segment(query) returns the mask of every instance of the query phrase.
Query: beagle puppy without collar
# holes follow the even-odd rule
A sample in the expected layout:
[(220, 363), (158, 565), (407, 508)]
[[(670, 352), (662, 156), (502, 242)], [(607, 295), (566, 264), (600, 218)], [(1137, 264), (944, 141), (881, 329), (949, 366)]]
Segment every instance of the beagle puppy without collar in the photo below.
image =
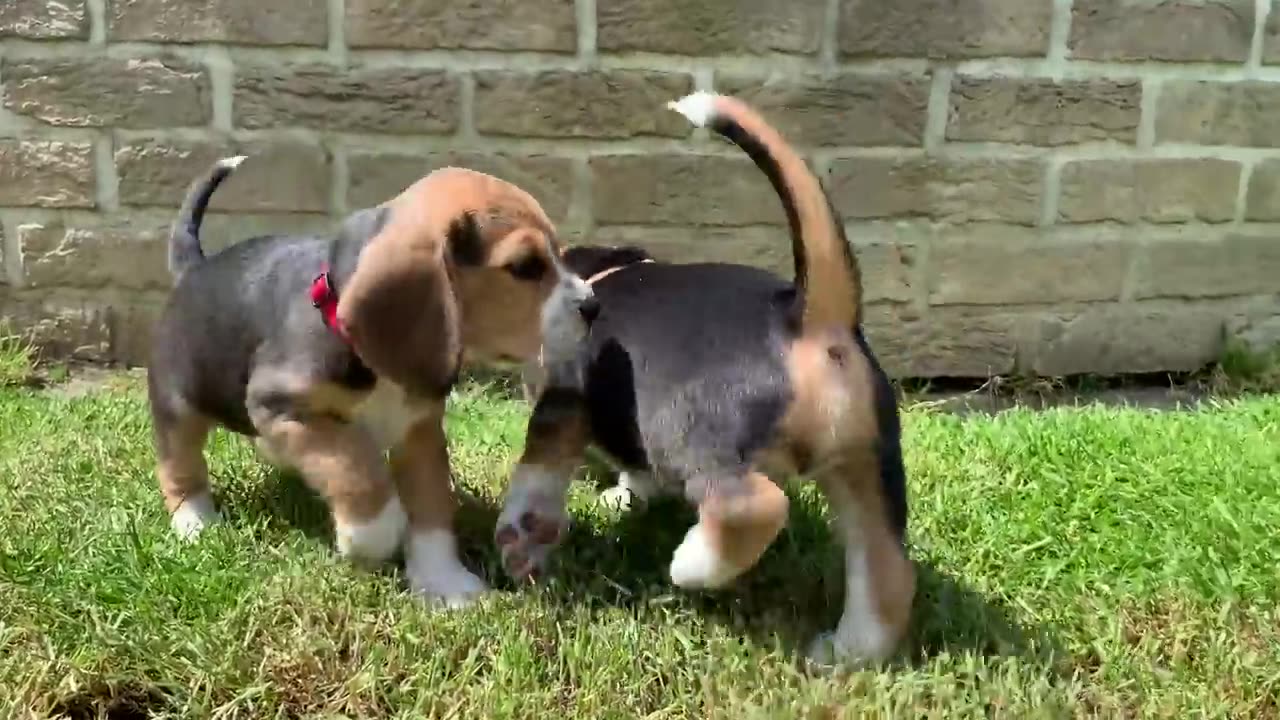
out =
[(565, 493), (589, 443), (603, 450), (624, 473), (606, 497), (614, 502), (676, 490), (697, 506), (699, 519), (674, 553), (668, 572), (673, 583), (684, 588), (722, 588), (753, 566), (787, 522), (788, 498), (774, 481), (797, 471), (817, 481), (830, 501), (845, 548), (845, 599), (838, 627), (814, 641), (808, 656), (817, 661), (878, 661), (893, 653), (907, 628), (915, 590), (914, 568), (905, 551), (907, 503), (896, 397), (861, 331), (861, 278), (841, 225), (819, 181), (781, 135), (748, 106), (731, 97), (696, 93), (669, 105), (697, 125), (708, 127), (742, 148), (768, 177), (781, 198), (789, 221), (796, 277), (794, 283), (753, 267), (720, 263), (676, 264), (656, 262), (635, 248), (574, 247), (566, 251), (564, 261), (592, 282), (599, 308), (584, 339), (566, 346), (544, 347), (537, 395), (523, 454), (514, 472), (495, 534), (507, 574), (522, 579), (539, 571), (568, 528)]
[(590, 288), (562, 264), (555, 229), (534, 197), (510, 183), (470, 170), (448, 167), (427, 175), (384, 204), (350, 213), (329, 235), (279, 235), (250, 238), (206, 259), (199, 241), (200, 224), (211, 195), (245, 158), (223, 159), (192, 186), (171, 232), (168, 263), (176, 284), (154, 331), (148, 387), (160, 486), (176, 532), (189, 539), (217, 517), (202, 450), (215, 425), (252, 438), (271, 462), (296, 469), (330, 506), (339, 553), (365, 563), (386, 561), (403, 542), (409, 588), (454, 607), (489, 588), (460, 562), (451, 520), (455, 509), (443, 423), (446, 398), (464, 361), (520, 363), (537, 356), (545, 327), (554, 337), (579, 335), (579, 308), (592, 304)]

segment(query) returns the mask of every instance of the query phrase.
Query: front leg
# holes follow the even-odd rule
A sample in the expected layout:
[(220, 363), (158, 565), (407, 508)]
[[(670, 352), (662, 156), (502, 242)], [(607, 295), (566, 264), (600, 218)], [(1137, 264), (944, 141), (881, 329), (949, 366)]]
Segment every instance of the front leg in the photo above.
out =
[(514, 579), (526, 579), (542, 571), (551, 552), (563, 539), (569, 527), (566, 498), (572, 475), (583, 463), (590, 434), (584, 399), (581, 391), (554, 386), (540, 396), (529, 420), (525, 448), (513, 475), (495, 532), (495, 542), (499, 546), (505, 571)]
[(447, 444), (443, 426), (443, 406), (438, 413), (433, 413), (415, 424), (400, 443), (391, 449), (391, 467), (393, 479), (408, 517), (408, 531), (404, 544), (406, 576), (411, 590), (438, 601), (451, 608), (463, 607), (489, 588), (485, 581), (467, 569), (460, 560), (453, 525), (456, 503), (451, 484)]
[(329, 506), (333, 518), (337, 550), (342, 555), (366, 565), (377, 565), (394, 554), (405, 527), (405, 514), (376, 445), (362, 429), (350, 423), (315, 413), (290, 413), (272, 409), (271, 404), (262, 404), (250, 410), (262, 445), (272, 456), (298, 470), (308, 485), (321, 494)]

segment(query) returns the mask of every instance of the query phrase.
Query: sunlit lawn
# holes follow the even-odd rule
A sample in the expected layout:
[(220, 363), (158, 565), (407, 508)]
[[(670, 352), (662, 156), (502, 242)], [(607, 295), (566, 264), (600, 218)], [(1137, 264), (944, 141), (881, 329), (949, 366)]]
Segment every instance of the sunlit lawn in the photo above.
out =
[(824, 521), (825, 503), (812, 487), (796, 484), (791, 524), (761, 563), (730, 592), (702, 595), (676, 591), (665, 580), (666, 563), (693, 515), (673, 502), (626, 515), (596, 505), (594, 484), (583, 481), (573, 491), (574, 531), (547, 586), (519, 591), (501, 579), (490, 539), (501, 482), (521, 443), (528, 406), (493, 388), (470, 383), (455, 394), (448, 426), (457, 481), (471, 494), (460, 519), (467, 560), (495, 582), (501, 592), (471, 610), (433, 613), (405, 593), (398, 573), (364, 574), (333, 556), (325, 511), (297, 481), (261, 465), (247, 442), (219, 433), (209, 462), (229, 523), (187, 548), (171, 538), (155, 484), (144, 394), (135, 381), (73, 397), (54, 391), (0, 389), (0, 716), (231, 717), (783, 717), (1277, 717), (1280, 712), (1280, 397), (1261, 395), (1170, 413), (1100, 407), (962, 417), (916, 408), (904, 415), (911, 507), (910, 543), (921, 577), (912, 635), (898, 660), (883, 668), (832, 677), (805, 673), (795, 649), (838, 618), (841, 596), (840, 554)]

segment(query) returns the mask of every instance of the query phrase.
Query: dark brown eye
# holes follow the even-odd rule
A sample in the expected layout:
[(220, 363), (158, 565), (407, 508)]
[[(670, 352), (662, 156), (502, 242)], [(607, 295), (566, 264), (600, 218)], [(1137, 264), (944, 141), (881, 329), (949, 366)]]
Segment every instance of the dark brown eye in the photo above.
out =
[(536, 281), (541, 279), (547, 271), (547, 265), (543, 258), (533, 253), (508, 264), (503, 267), (515, 278), (526, 281)]

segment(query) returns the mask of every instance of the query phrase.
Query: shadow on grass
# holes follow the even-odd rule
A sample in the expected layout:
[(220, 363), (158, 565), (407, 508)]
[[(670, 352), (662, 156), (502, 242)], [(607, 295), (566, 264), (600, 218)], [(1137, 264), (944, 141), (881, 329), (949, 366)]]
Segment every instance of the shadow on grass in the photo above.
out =
[[(575, 522), (568, 538), (557, 551), (543, 588), (518, 587), (503, 575), (492, 537), (499, 509), (487, 501), (463, 493), (455, 523), (466, 564), (483, 575), (501, 592), (546, 592), (548, 600), (570, 606), (638, 608), (650, 604), (679, 603), (766, 646), (776, 646), (788, 654), (800, 654), (817, 633), (833, 628), (841, 616), (844, 590), (843, 555), (821, 505), (793, 493), (789, 525), (754, 568), (729, 589), (715, 593), (687, 593), (672, 586), (666, 574), (671, 556), (697, 515), (679, 498), (660, 499), (604, 522)], [(1048, 668), (1065, 656), (1049, 628), (1024, 626), (1013, 613), (974, 590), (963, 581), (939, 569), (916, 553), (917, 586), (910, 636), (893, 664), (920, 664), (943, 653), (1018, 658)], [(332, 546), (333, 535), (325, 504), (294, 474), (273, 471), (256, 495), (238, 498), (236, 514), (294, 526), (316, 542)], [(603, 486), (607, 473), (593, 465), (586, 480)]]
[(51, 706), (49, 716), (73, 720), (144, 720), (157, 714), (172, 711), (171, 696), (165, 689), (133, 680), (122, 680), (111, 682), (104, 681), (95, 683), (84, 689), (60, 699)]

